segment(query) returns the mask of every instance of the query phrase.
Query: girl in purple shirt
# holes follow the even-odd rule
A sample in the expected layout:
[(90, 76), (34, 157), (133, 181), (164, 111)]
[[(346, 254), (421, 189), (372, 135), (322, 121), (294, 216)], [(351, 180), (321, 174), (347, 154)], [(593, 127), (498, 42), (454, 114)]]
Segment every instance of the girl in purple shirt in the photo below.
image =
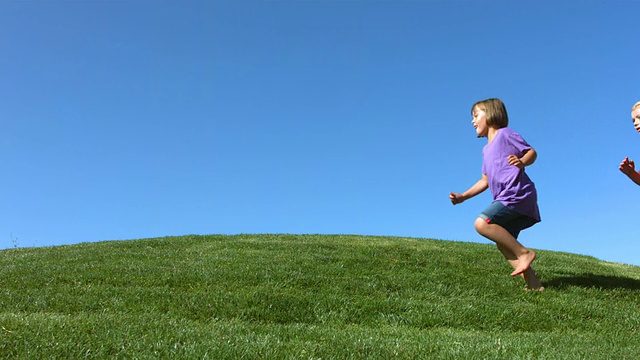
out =
[(482, 178), (462, 194), (450, 192), (450, 200), (455, 205), (484, 192), (487, 188), (491, 191), (494, 200), (490, 206), (481, 213), (474, 223), (476, 229), (480, 234), (496, 243), (498, 248), (513, 268), (512, 276), (521, 275), (527, 284), (527, 289), (543, 291), (544, 288), (531, 267), (531, 263), (536, 259), (536, 253), (524, 247), (517, 239), (520, 231), (529, 227), (540, 221), (536, 189), (534, 184), (523, 169), (534, 163), (538, 154), (519, 134), (508, 127), (508, 117), (505, 105), (501, 100), (494, 98), (476, 102), (472, 108), (472, 123), (479, 137), (488, 137), (488, 142), (483, 149)]

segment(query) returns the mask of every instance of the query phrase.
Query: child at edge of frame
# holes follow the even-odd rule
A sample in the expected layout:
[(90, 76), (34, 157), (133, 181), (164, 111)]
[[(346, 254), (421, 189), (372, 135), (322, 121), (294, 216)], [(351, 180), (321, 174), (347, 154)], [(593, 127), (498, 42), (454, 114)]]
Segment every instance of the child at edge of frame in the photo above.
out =
[[(636, 172), (635, 167), (634, 161), (629, 159), (628, 157), (625, 157), (619, 166), (619, 170), (627, 176), (632, 181), (636, 184), (640, 186), (640, 173)], [(633, 105), (631, 112), (632, 119), (635, 130), (640, 133), (640, 101)]]
[(513, 268), (512, 276), (520, 275), (526, 283), (525, 290), (544, 291), (544, 288), (531, 266), (537, 255), (533, 250), (525, 248), (517, 239), (521, 231), (541, 221), (538, 207), (536, 187), (525, 171), (525, 167), (532, 165), (537, 158), (537, 152), (518, 133), (508, 127), (508, 116), (505, 104), (497, 97), (476, 102), (471, 108), (472, 122), (478, 137), (487, 137), (487, 143), (483, 149), (482, 177), (464, 193), (451, 192), (449, 198), (453, 205), (459, 204), (489, 189), (493, 196), (493, 201), (478, 217), (474, 223), (476, 231), (481, 235), (495, 242), (499, 250)]

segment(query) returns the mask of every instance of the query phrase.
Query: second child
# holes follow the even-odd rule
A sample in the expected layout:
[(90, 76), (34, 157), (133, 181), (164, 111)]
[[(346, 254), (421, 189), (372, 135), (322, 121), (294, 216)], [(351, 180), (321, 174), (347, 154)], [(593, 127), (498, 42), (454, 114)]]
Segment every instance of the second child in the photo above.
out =
[[(636, 172), (635, 167), (634, 160), (629, 160), (628, 156), (624, 158), (619, 167), (619, 170), (626, 175), (631, 180), (638, 185), (640, 185), (640, 173)], [(640, 132), (640, 102), (637, 102), (632, 108), (631, 113), (633, 124), (636, 131)]]

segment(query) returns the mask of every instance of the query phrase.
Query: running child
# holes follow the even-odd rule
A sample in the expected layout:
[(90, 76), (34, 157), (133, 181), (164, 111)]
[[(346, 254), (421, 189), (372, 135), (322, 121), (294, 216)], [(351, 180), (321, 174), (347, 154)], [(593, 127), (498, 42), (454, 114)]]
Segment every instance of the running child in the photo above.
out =
[[(640, 185), (640, 173), (636, 172), (635, 167), (634, 160), (629, 160), (628, 156), (624, 158), (619, 167), (619, 170), (629, 177), (632, 181), (638, 185)], [(640, 102), (637, 102), (632, 108), (631, 114), (633, 123), (636, 131), (640, 132)]]
[(530, 265), (536, 259), (536, 252), (526, 248), (517, 240), (520, 231), (530, 227), (541, 220), (537, 203), (537, 192), (534, 184), (525, 172), (525, 167), (534, 163), (537, 157), (536, 151), (516, 132), (508, 127), (508, 117), (505, 105), (500, 99), (494, 98), (480, 101), (473, 105), (471, 111), (473, 117), (472, 122), (478, 137), (488, 137), (488, 142), (483, 149), (482, 177), (476, 183), (463, 193), (450, 192), (450, 201), (455, 205), (463, 202), (483, 192), (488, 188), (492, 193), (494, 201), (479, 215), (474, 224), (479, 234), (495, 242), (500, 251), (514, 269), (512, 276), (521, 275), (527, 284), (526, 289), (543, 291), (544, 288)]

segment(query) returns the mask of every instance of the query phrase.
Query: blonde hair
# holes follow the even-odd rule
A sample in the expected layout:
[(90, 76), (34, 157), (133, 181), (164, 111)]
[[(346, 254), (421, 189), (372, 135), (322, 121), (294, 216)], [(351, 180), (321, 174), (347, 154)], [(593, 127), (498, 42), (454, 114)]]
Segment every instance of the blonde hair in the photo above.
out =
[(503, 128), (508, 126), (508, 116), (506, 108), (504, 104), (500, 99), (496, 98), (489, 98), (491, 99), (482, 100), (477, 102), (472, 106), (471, 111), (472, 115), (475, 108), (477, 107), (483, 110), (486, 114), (486, 122), (488, 126), (496, 128)]
[(635, 103), (631, 110), (632, 112), (639, 108), (640, 108), (640, 101), (636, 103)]

